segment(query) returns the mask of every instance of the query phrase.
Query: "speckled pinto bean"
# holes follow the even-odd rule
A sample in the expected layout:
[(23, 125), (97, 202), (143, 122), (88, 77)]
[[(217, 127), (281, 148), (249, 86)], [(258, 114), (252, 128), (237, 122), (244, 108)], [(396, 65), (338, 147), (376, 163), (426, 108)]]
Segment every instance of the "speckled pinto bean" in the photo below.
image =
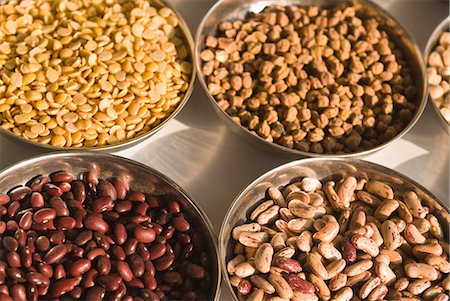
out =
[[(348, 175), (329, 178), (324, 181), (309, 177), (296, 177), (283, 187), (269, 187), (263, 199), (258, 200), (247, 214), (247, 219), (232, 229), (230, 235), (234, 254), (226, 264), (231, 285), (235, 287), (239, 299), (244, 301), (259, 300), (369, 300), (446, 300), (441, 295), (450, 289), (450, 265), (448, 257), (448, 242), (444, 238), (444, 221), (437, 219), (437, 212), (432, 212), (419, 197), (418, 193), (379, 179), (358, 178)], [(323, 200), (311, 202), (312, 192), (314, 197)]]
[[(24, 186), (18, 186), (0, 195), (0, 210), (4, 207), (4, 212), (0, 212), (0, 300), (154, 300), (191, 299), (207, 300), (213, 292), (210, 260), (204, 237), (181, 203), (171, 195), (160, 193), (152, 195), (139, 191), (128, 191), (134, 183), (125, 183), (115, 179), (102, 179), (98, 169), (95, 174), (83, 174), (79, 179), (68, 171), (57, 171), (47, 176), (40, 175), (35, 177)], [(244, 258), (230, 265), (230, 269), (243, 276), (254, 268), (237, 265), (246, 262)], [(257, 223), (260, 240), (274, 252), (272, 246), (267, 242), (268, 236)], [(257, 282), (268, 291), (275, 290), (267, 280)], [(236, 233), (253, 233), (251, 227), (244, 227)], [(271, 257), (266, 263), (265, 269), (271, 269)], [(285, 265), (287, 271), (293, 265)], [(257, 243), (248, 241), (250, 245)]]

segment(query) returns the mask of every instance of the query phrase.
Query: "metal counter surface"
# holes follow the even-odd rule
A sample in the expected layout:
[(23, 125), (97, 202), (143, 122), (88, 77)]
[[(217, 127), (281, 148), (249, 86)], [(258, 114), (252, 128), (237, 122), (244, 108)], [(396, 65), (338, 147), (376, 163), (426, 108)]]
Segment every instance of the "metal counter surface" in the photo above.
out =
[[(265, 172), (284, 163), (291, 161), (292, 157), (280, 157), (270, 152), (257, 148), (227, 128), (225, 124), (213, 110), (203, 90), (197, 82), (193, 94), (180, 114), (159, 132), (144, 142), (115, 154), (133, 159), (150, 166), (165, 174), (185, 189), (207, 213), (217, 233), (227, 210), (236, 195), (252, 181)], [(450, 206), (449, 191), (449, 151), (450, 147), (449, 128), (442, 123), (433, 107), (429, 103), (420, 119), (410, 132), (386, 148), (363, 159), (380, 164), (400, 172), (423, 185), (443, 202)], [(449, 13), (449, 2), (433, 0), (376, 0), (379, 4), (388, 10), (414, 37), (423, 51), (430, 34), (434, 29)], [(209, 0), (168, 0), (185, 19), (194, 35), (200, 21), (215, 1)], [(0, 169), (26, 158), (46, 152), (43, 148), (28, 147), (0, 136)], [(221, 300), (230, 300), (230, 295), (227, 288), (223, 287)]]

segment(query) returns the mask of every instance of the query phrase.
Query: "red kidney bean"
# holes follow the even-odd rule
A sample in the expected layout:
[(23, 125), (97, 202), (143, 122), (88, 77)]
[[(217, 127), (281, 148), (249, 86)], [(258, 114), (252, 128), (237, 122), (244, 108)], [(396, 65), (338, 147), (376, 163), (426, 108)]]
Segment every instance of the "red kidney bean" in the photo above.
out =
[(125, 260), (126, 256), (126, 255), (122, 247), (116, 245), (112, 247), (111, 252), (113, 256), (116, 260)]
[(45, 202), (44, 199), (44, 198), (41, 193), (37, 192), (33, 192), (30, 199), (31, 205), (34, 208), (41, 208), (43, 207)]
[(149, 260), (154, 260), (159, 258), (165, 254), (166, 252), (166, 245), (159, 243), (155, 243), (154, 245), (153, 243), (149, 250), (150, 256)]
[(32, 191), (30, 187), (24, 186), (20, 186), (11, 190), (8, 194), (11, 201), (19, 201), (23, 199), (27, 195), (31, 193)]
[(105, 288), (98, 286), (94, 287), (90, 287), (92, 288), (88, 289), (86, 294), (85, 297), (86, 300), (103, 300), (105, 296), (106, 291)]
[(148, 272), (145, 272), (143, 276), (143, 282), (146, 288), (150, 290), (155, 290), (157, 286), (157, 283), (155, 277)]
[(90, 269), (90, 270), (86, 272), (83, 276), (82, 282), (81, 283), (82, 287), (87, 288), (95, 286), (95, 282), (98, 275), (98, 271), (95, 269)]
[(48, 278), (51, 278), (53, 275), (53, 269), (51, 265), (43, 262), (40, 262), (38, 265), (38, 271), (43, 275)]
[(138, 243), (137, 248), (137, 252), (140, 257), (144, 260), (149, 260), (150, 258), (150, 253), (148, 249), (145, 245), (144, 243)]
[(0, 285), (0, 293), (4, 294), (9, 295), (9, 289), (7, 285)]
[(172, 254), (168, 252), (166, 252), (166, 254), (155, 261), (154, 264), (156, 271), (163, 271), (168, 269), (173, 263), (175, 259), (175, 256)]
[(69, 216), (70, 214), (70, 213), (67, 207), (66, 202), (63, 201), (62, 198), (58, 197), (51, 197), (49, 201), (50, 206), (55, 210), (56, 214), (56, 216), (60, 217), (61, 216)]
[(143, 282), (137, 278), (133, 278), (132, 280), (126, 283), (128, 287), (132, 288), (136, 288), (143, 289), (145, 287)]
[(137, 246), (138, 242), (135, 238), (128, 238), (126, 242), (125, 242), (123, 246), (123, 250), (124, 250), (126, 255), (130, 255), (135, 253), (136, 251)]
[(26, 291), (24, 286), (20, 284), (16, 284), (12, 286), (10, 292), (10, 296), (16, 301), (25, 301), (27, 300)]
[(8, 295), (3, 293), (2, 293), (0, 293), (0, 301), (13, 301), (15, 300)]
[(83, 289), (80, 287), (76, 287), (70, 292), (70, 296), (75, 299), (80, 299), (83, 293)]
[(134, 236), (139, 242), (146, 243), (150, 243), (154, 241), (156, 237), (156, 235), (155, 231), (151, 228), (144, 228), (140, 226), (139, 226), (134, 229)]
[(73, 217), (67, 216), (63, 216), (61, 217), (57, 217), (55, 221), (54, 222), (55, 228), (58, 230), (70, 230), (74, 229), (76, 225), (76, 221)]
[(81, 246), (85, 244), (92, 239), (93, 236), (92, 231), (88, 230), (83, 230), (85, 231), (80, 232), (76, 238), (74, 239), (74, 243), (79, 246)]
[(86, 259), (79, 259), (72, 264), (69, 270), (70, 275), (71, 275), (74, 277), (81, 275), (87, 272), (91, 267), (91, 261), (90, 261)]
[(60, 230), (56, 230), (55, 232), (54, 230), (50, 236), (50, 242), (54, 244), (63, 244), (65, 241), (65, 237), (64, 232)]
[(33, 284), (27, 284), (26, 287), (27, 299), (33, 301), (37, 301), (38, 299), (38, 293), (37, 286)]
[(60, 171), (50, 174), (49, 176), (52, 182), (72, 182), (73, 180), (73, 175), (70, 173), (66, 171)]
[(15, 232), (19, 227), (18, 228), (18, 223), (14, 220), (11, 220), (7, 221), (6, 227), (6, 231), (13, 232)]
[(65, 278), (67, 274), (63, 265), (61, 264), (57, 264), (54, 270), (54, 273), (53, 278), (56, 279), (56, 280)]
[(124, 201), (120, 201), (115, 203), (114, 209), (117, 213), (121, 213), (128, 212), (132, 209), (132, 203), (130, 201), (126, 201), (126, 200)]
[(193, 251), (193, 245), (194, 244), (190, 243), (189, 244), (185, 246), (183, 250), (181, 252), (181, 256), (182, 258), (186, 258), (190, 257), (190, 256)]
[(157, 199), (155, 199), (157, 198), (152, 196), (148, 198), (147, 198), (146, 202), (149, 204), (150, 208), (159, 208), (160, 206), (160, 205)]
[(35, 285), (39, 286), (44, 285), (48, 285), (50, 282), (49, 277), (46, 277), (44, 274), (35, 272), (29, 272), (26, 277), (29, 282)]
[(117, 199), (123, 200), (124, 199), (125, 199), (128, 189), (128, 188), (124, 181), (121, 180), (117, 178), (113, 178), (111, 182), (113, 184), (117, 194)]
[(52, 284), (50, 290), (51, 294), (55, 297), (58, 297), (64, 294), (73, 290), (76, 285), (77, 280), (74, 278), (64, 278), (66, 279), (61, 279)]
[(99, 180), (97, 187), (97, 192), (99, 196), (104, 197), (108, 196), (109, 197), (114, 201), (117, 199), (117, 192), (113, 184), (107, 180)]
[(177, 216), (172, 219), (172, 223), (177, 231), (181, 232), (185, 232), (189, 230), (190, 229), (190, 225), (189, 222), (187, 222), (185, 218), (181, 216)]
[(34, 213), (33, 218), (34, 222), (39, 223), (45, 223), (51, 220), (55, 219), (56, 215), (56, 211), (54, 209), (50, 208), (43, 208), (41, 209), (40, 209)]
[(37, 191), (41, 191), (44, 184), (48, 183), (48, 177), (43, 175), (39, 175), (29, 180), (31, 181), (27, 182), (26, 186), (30, 187), (30, 188), (33, 192)]
[[(146, 299), (144, 300), (151, 301), (160, 301), (160, 298), (163, 298), (159, 296), (154, 292), (150, 290), (147, 290), (143, 292), (142, 291), (143, 295), (142, 297)], [(133, 299), (136, 300), (136, 299), (137, 298)]]
[(19, 244), (17, 241), (17, 240), (10, 236), (5, 236), (7, 237), (3, 237), (1, 242), (4, 249), (8, 251), (15, 251), (18, 249), (19, 245)]
[(83, 227), (83, 219), (86, 215), (87, 214), (86, 210), (82, 209), (75, 209), (74, 212), (73, 217), (75, 218), (76, 222), (76, 228), (79, 229)]
[(101, 213), (102, 212), (110, 209), (114, 206), (113, 199), (109, 196), (105, 196), (98, 198), (92, 202), (91, 206), (91, 210), (97, 213)]
[(181, 244), (186, 245), (190, 243), (191, 243), (191, 238), (188, 234), (182, 233), (177, 233), (176, 238)]
[(111, 274), (107, 275), (102, 275), (97, 278), (98, 279), (98, 283), (106, 288), (107, 291), (113, 291), (117, 290), (120, 284), (121, 282), (122, 284), (122, 278), (117, 274)]
[(71, 181), (71, 186), (72, 190), (71, 190), (75, 199), (76, 200), (81, 203), (83, 203), (84, 202), (86, 198), (86, 194), (85, 185), (81, 180), (76, 180), (72, 182)]
[(180, 283), (182, 281), (182, 277), (180, 273), (173, 271), (167, 271), (163, 273), (162, 278), (165, 283), (173, 285), (176, 284)]
[(202, 267), (196, 264), (190, 263), (188, 263), (185, 268), (186, 272), (187, 275), (192, 278), (197, 279), (201, 279), (205, 277), (205, 269)]
[(92, 214), (88, 214), (84, 220), (84, 224), (86, 228), (93, 231), (97, 231), (101, 233), (105, 233), (109, 230), (109, 225), (103, 220), (101, 216), (94, 215)]
[(128, 237), (125, 226), (122, 224), (120, 223), (115, 225), (114, 230), (115, 240), (117, 244), (122, 245), (124, 244)]
[(37, 286), (38, 294), (39, 295), (44, 296), (42, 295), (47, 295), (48, 291), (50, 285), (40, 285), (42, 286)]
[(110, 243), (108, 238), (106, 235), (96, 232), (95, 231), (93, 235), (94, 237), (95, 242), (96, 240), (97, 246), (98, 246), (106, 251), (110, 248)]
[(18, 201), (14, 201), (10, 203), (8, 209), (7, 208), (8, 217), (11, 218), (15, 216), (19, 210), (20, 208), (20, 202)]
[(48, 183), (43, 186), (43, 191), (45, 191), (48, 195), (53, 196), (58, 196), (58, 197), (62, 196), (63, 192), (57, 185), (49, 183)]
[(156, 270), (154, 265), (151, 260), (150, 262), (148, 259), (148, 261), (144, 261), (145, 271), (148, 272), (154, 276), (156, 274)]
[(71, 186), (70, 183), (64, 182), (62, 182), (57, 185), (60, 189), (62, 191), (62, 195), (61, 196), (65, 193), (69, 192), (71, 190)]
[(100, 275), (107, 275), (110, 273), (111, 269), (111, 262), (109, 258), (103, 255), (98, 257), (97, 265), (97, 269)]
[(163, 236), (168, 240), (170, 240), (172, 237), (175, 231), (175, 228), (171, 226), (170, 226), (163, 230), (164, 231), (160, 234)]
[(31, 228), (33, 221), (33, 213), (30, 211), (26, 211), (21, 217), (18, 224), (19, 227), (24, 230), (28, 230)]
[(36, 239), (35, 244), (37, 249), (41, 251), (45, 251), (49, 250), (50, 246), (50, 242), (48, 238), (45, 236), (40, 236)]
[(145, 200), (145, 196), (142, 192), (130, 191), (129, 191), (126, 197), (126, 200), (128, 200), (132, 202), (144, 202)]
[(146, 216), (147, 212), (148, 208), (149, 210), (149, 205), (147, 203), (143, 202), (144, 203), (141, 203), (137, 206), (136, 207), (134, 210), (134, 212), (140, 215), (145, 216)]
[(168, 208), (170, 213), (173, 214), (177, 214), (181, 212), (180, 206), (178, 202), (174, 201), (173, 201), (169, 203)]
[(6, 260), (9, 266), (15, 268), (17, 268), (21, 267), (21, 263), (20, 256), (17, 252), (13, 251), (11, 251), (7, 253)]
[(45, 261), (50, 264), (57, 263), (67, 254), (67, 249), (65, 245), (57, 245), (50, 249), (46, 254), (44, 258)]
[(126, 294), (127, 290), (127, 289), (124, 283), (122, 283), (118, 286), (120, 287), (111, 295), (110, 300), (115, 301), (121, 301), (123, 296)]
[(15, 230), (14, 237), (18, 243), (19, 245), (19, 247), (25, 246), (26, 245), (27, 237), (26, 232), (22, 229), (19, 228)]
[(20, 257), (22, 266), (26, 268), (30, 267), (32, 264), (32, 253), (29, 246), (25, 246), (21, 251)]
[(21, 281), (26, 278), (23, 271), (17, 268), (9, 267), (6, 270), (8, 276), (12, 279), (16, 281)]
[(130, 267), (127, 262), (123, 261), (118, 261), (116, 264), (116, 269), (122, 278), (126, 281), (131, 281), (134, 277), (132, 270), (131, 271)]
[(8, 204), (10, 200), (10, 197), (8, 195), (4, 194), (1, 194), (0, 192), (0, 205), (3, 205), (1, 206)]

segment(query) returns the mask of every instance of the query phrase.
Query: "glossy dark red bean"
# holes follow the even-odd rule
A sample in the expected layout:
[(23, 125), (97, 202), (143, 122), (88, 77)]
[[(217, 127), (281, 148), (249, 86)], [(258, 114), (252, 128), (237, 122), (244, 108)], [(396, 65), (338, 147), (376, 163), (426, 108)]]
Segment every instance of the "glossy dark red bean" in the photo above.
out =
[(44, 285), (48, 285), (50, 284), (50, 280), (48, 276), (47, 278), (44, 274), (36, 272), (29, 272), (26, 277), (27, 280), (31, 283), (38, 286)]
[(175, 257), (173, 254), (166, 252), (166, 254), (155, 261), (154, 264), (156, 271), (163, 271), (168, 269), (173, 263), (175, 259)]
[(63, 183), (58, 183), (58, 185), (57, 185), (62, 192), (61, 196), (65, 193), (69, 192), (71, 190), (71, 186), (70, 183), (66, 182), (61, 182)]
[(149, 261), (144, 261), (145, 271), (148, 272), (154, 276), (156, 272), (156, 270), (154, 264), (153, 265), (152, 261), (148, 260)]
[(65, 242), (65, 238), (66, 238), (63, 231), (61, 230), (56, 230), (51, 233), (50, 238), (49, 238), (51, 243), (56, 244), (63, 244)]
[(80, 299), (83, 293), (83, 289), (80, 287), (76, 287), (70, 292), (70, 296), (75, 299), (77, 300)]
[(77, 248), (73, 249), (72, 254), (73, 256), (79, 258), (83, 258), (84, 256), (85, 249), (84, 251), (84, 249), (80, 247), (75, 247)]
[(121, 301), (123, 296), (126, 294), (127, 290), (126, 285), (123, 283), (122, 282), (119, 286), (119, 287), (111, 296), (111, 301)]
[(132, 203), (130, 201), (126, 201), (120, 201), (115, 203), (114, 210), (119, 213), (129, 212), (132, 208)]
[(25, 279), (25, 275), (23, 271), (22, 270), (18, 268), (8, 267), (6, 270), (8, 276), (13, 280), (20, 282), (24, 279)]
[(55, 228), (58, 230), (70, 230), (74, 229), (76, 225), (76, 221), (73, 217), (67, 216), (60, 216), (62, 217), (57, 217), (54, 222)]
[(134, 236), (139, 242), (146, 243), (150, 243), (154, 241), (156, 237), (156, 235), (155, 231), (151, 228), (144, 228), (140, 226), (139, 226), (134, 229)]
[(116, 268), (121, 277), (126, 281), (131, 281), (134, 277), (134, 275), (130, 267), (126, 261), (118, 261), (116, 264)]
[(150, 208), (159, 208), (160, 206), (158, 200), (157, 201), (156, 197), (151, 196), (145, 200), (149, 204)]
[(132, 280), (126, 283), (128, 287), (132, 288), (136, 288), (143, 289), (145, 286), (143, 282), (139, 279), (137, 278), (133, 278)]
[(97, 248), (90, 250), (87, 254), (86, 258), (91, 261), (92, 261), (96, 258), (100, 256), (105, 256), (107, 255), (105, 251), (106, 250), (104, 250), (100, 248)]
[(144, 203), (141, 203), (137, 206), (136, 207), (134, 210), (134, 212), (140, 215), (144, 215), (143, 216), (147, 215), (147, 210), (149, 209), (149, 205), (147, 203), (143, 202)]
[(97, 269), (100, 275), (107, 275), (110, 273), (111, 269), (111, 261), (107, 256), (101, 255), (103, 256), (99, 256), (97, 260)]
[(88, 214), (84, 220), (84, 224), (86, 228), (93, 231), (97, 231), (101, 233), (105, 233), (109, 230), (109, 225), (103, 220), (101, 216), (94, 215), (92, 214)]
[(4, 294), (9, 295), (9, 287), (6, 285), (0, 285), (0, 293)]
[(108, 196), (109, 197), (114, 201), (117, 199), (117, 192), (113, 184), (107, 180), (99, 180), (97, 187), (97, 192), (99, 196), (104, 197)]
[(146, 288), (150, 290), (155, 290), (157, 286), (157, 282), (155, 278), (151, 273), (147, 272), (143, 274), (143, 282)]
[(40, 192), (33, 192), (30, 199), (31, 205), (34, 208), (40, 208), (44, 207), (44, 203), (45, 204), (44, 198)]
[(84, 202), (86, 198), (86, 194), (85, 185), (81, 180), (76, 180), (72, 182), (71, 183), (71, 190), (74, 196), (75, 200), (82, 203)]
[(15, 251), (18, 249), (19, 245), (19, 244), (16, 239), (10, 236), (6, 236), (2, 238), (2, 245), (5, 250), (10, 251)]
[(56, 216), (60, 217), (63, 216), (68, 216), (70, 215), (70, 211), (67, 207), (66, 201), (65, 203), (60, 197), (55, 196), (55, 197), (50, 198), (49, 203), (53, 210), (54, 209), (56, 213)]
[(38, 293), (37, 286), (33, 284), (27, 284), (26, 286), (27, 300), (34, 301), (38, 301)]
[(181, 283), (182, 279), (182, 277), (180, 273), (179, 272), (171, 271), (167, 271), (163, 273), (162, 278), (165, 283), (170, 284), (172, 285)]
[(44, 258), (45, 261), (49, 264), (58, 263), (67, 253), (67, 247), (64, 245), (56, 245), (47, 252)]
[(70, 275), (71, 275), (74, 277), (81, 275), (87, 272), (91, 267), (91, 261), (90, 261), (86, 259), (80, 259), (72, 263), (72, 264), (69, 270)]
[(20, 256), (17, 252), (13, 251), (11, 251), (7, 253), (6, 260), (9, 266), (15, 268), (17, 268), (21, 267), (21, 263)]
[(8, 195), (0, 193), (0, 205), (3, 205), (1, 206), (8, 204), (10, 201), (10, 197)]
[(203, 279), (205, 276), (205, 270), (203, 267), (196, 264), (190, 263), (188, 263), (185, 268), (186, 272), (186, 274), (190, 277), (194, 279)]
[(72, 182), (74, 177), (73, 176), (70, 172), (64, 171), (58, 171), (53, 173), (49, 176), (52, 182)]
[(86, 294), (85, 297), (86, 300), (103, 300), (105, 296), (106, 292), (105, 288), (98, 286), (94, 287), (92, 287), (88, 289)]
[(109, 196), (98, 197), (95, 201), (93, 201), (90, 207), (93, 212), (100, 213), (107, 210), (111, 210), (114, 206), (113, 199)]
[(52, 278), (53, 276), (53, 269), (51, 265), (43, 262), (40, 262), (38, 265), (38, 271), (43, 275), (48, 278)]
[(26, 233), (23, 229), (17, 228), (14, 233), (14, 237), (18, 243), (20, 248), (26, 245), (27, 237)]
[(163, 236), (168, 240), (170, 240), (172, 237), (175, 231), (175, 228), (172, 226), (168, 226), (166, 229), (165, 228), (161, 234)]
[(22, 200), (26, 196), (32, 192), (31, 188), (26, 186), (19, 186), (21, 187), (17, 187), (11, 190), (8, 194), (12, 202), (13, 201), (18, 201)]
[(33, 192), (37, 191), (41, 191), (44, 184), (48, 183), (48, 177), (43, 175), (39, 175), (29, 180), (31, 181), (27, 182), (26, 186), (30, 187), (30, 188)]
[(87, 213), (86, 210), (82, 209), (75, 209), (74, 212), (73, 216), (76, 221), (76, 226), (74, 226), (78, 229), (83, 228), (83, 220)]
[(191, 243), (191, 238), (188, 234), (182, 233), (177, 233), (176, 237), (179, 242), (184, 245), (186, 245), (190, 243)]
[(3, 293), (2, 293), (0, 293), (0, 301), (13, 301), (15, 300), (8, 295)]
[[(150, 290), (148, 290), (142, 293), (146, 294), (142, 296), (146, 301), (160, 301), (160, 297), (154, 292)], [(135, 298), (134, 300), (136, 300)]]
[(166, 252), (166, 245), (159, 243), (153, 243), (149, 249), (150, 256), (149, 260), (155, 260), (163, 256)]
[(27, 299), (26, 291), (25, 286), (24, 286), (20, 284), (16, 284), (12, 286), (10, 290), (10, 296), (16, 301), (26, 301)]
[(50, 208), (44, 208), (40, 209), (34, 213), (33, 218), (34, 222), (39, 223), (37, 224), (45, 223), (51, 220), (55, 219), (56, 215), (56, 211), (54, 209)]
[(67, 275), (67, 274), (63, 265), (61, 264), (57, 264), (54, 270), (54, 273), (53, 278), (56, 279), (56, 280), (65, 278)]
[(7, 225), (4, 221), (0, 221), (0, 235), (4, 234), (6, 230), (7, 226)]
[(126, 255), (122, 247), (115, 245), (111, 248), (111, 252), (112, 254), (114, 259), (119, 260), (125, 260), (126, 256)]
[(140, 257), (140, 256), (132, 254), (134, 255), (129, 256), (128, 261), (130, 267), (133, 272), (134, 276), (139, 278), (140, 277), (144, 274), (145, 270), (144, 260)]
[(8, 220), (6, 224), (6, 231), (13, 232), (14, 232), (18, 229), (19, 229), (18, 223), (14, 220)]
[(73, 290), (76, 285), (76, 279), (72, 278), (64, 278), (66, 279), (61, 279), (53, 283), (50, 288), (50, 292), (52, 296), (57, 297), (58, 297), (64, 294)]
[(7, 214), (8, 212), (7, 208), (5, 207), (6, 205), (4, 206), (0, 206), (0, 216), (3, 216)]
[(128, 237), (126, 229), (124, 225), (120, 223), (117, 223), (114, 228), (115, 242), (119, 245), (123, 245), (127, 239)]
[(150, 253), (148, 249), (144, 243), (138, 243), (137, 248), (136, 247), (138, 255), (144, 260), (149, 260), (150, 258)]
[(93, 287), (95, 285), (95, 281), (98, 275), (98, 271), (95, 269), (90, 269), (90, 270), (86, 272), (83, 276), (82, 282), (81, 283), (82, 287), (87, 288)]
[(93, 235), (91, 230), (85, 230), (81, 232), (80, 232), (76, 238), (75, 237), (74, 243), (79, 246), (82, 246), (92, 239)]
[(100, 285), (101, 285), (105, 287), (107, 291), (113, 291), (117, 290), (120, 284), (121, 282), (122, 284), (122, 278), (117, 274), (111, 274), (107, 275), (102, 275), (97, 278)]
[(15, 217), (18, 212), (20, 209), (20, 202), (18, 201), (14, 201), (10, 203), (8, 207), (8, 217), (11, 218)]
[(33, 221), (33, 213), (30, 211), (26, 211), (28, 212), (24, 212), (19, 221), (18, 225), (21, 229), (25, 230), (29, 230), (31, 228)]
[(181, 212), (180, 206), (178, 202), (174, 201), (173, 201), (169, 203), (168, 208), (170, 213), (173, 214), (177, 214)]
[(36, 239), (35, 244), (36, 248), (40, 251), (45, 251), (49, 250), (50, 246), (50, 240), (45, 236), (40, 236)]
[(124, 181), (123, 181), (119, 179), (115, 178), (110, 182), (113, 184), (115, 189), (117, 193), (117, 199), (123, 200), (126, 196), (128, 190), (127, 186)]
[(189, 230), (190, 229), (190, 225), (189, 222), (187, 222), (185, 218), (181, 216), (177, 216), (172, 219), (172, 221), (171, 221), (176, 230), (180, 232), (185, 232)]
[(132, 202), (144, 202), (145, 200), (145, 196), (142, 192), (130, 191), (129, 191), (126, 197), (126, 200), (128, 200)]
[(128, 238), (126, 242), (125, 242), (123, 246), (123, 250), (124, 250), (126, 255), (130, 255), (135, 253), (136, 251), (137, 246), (138, 242), (135, 238)]

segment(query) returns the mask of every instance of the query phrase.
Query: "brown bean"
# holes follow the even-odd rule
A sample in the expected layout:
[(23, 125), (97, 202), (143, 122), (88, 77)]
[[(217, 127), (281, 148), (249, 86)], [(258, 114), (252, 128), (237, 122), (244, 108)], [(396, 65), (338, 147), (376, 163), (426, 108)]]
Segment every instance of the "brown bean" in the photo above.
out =
[(51, 294), (55, 297), (58, 297), (64, 294), (73, 290), (76, 285), (77, 280), (74, 278), (68, 278), (64, 279), (61, 279), (52, 284), (50, 290)]
[(89, 260), (85, 259), (79, 259), (72, 264), (69, 270), (70, 275), (74, 277), (81, 275), (87, 272), (91, 267), (91, 263)]
[(53, 269), (51, 265), (43, 262), (40, 262), (38, 266), (38, 271), (44, 276), (48, 278), (52, 278), (53, 274)]
[(61, 217), (57, 217), (55, 221), (54, 222), (55, 228), (58, 230), (70, 230), (74, 229), (76, 225), (76, 221), (73, 217), (67, 216), (63, 216)]
[(61, 264), (57, 264), (54, 270), (54, 272), (53, 279), (57, 280), (61, 279), (66, 278), (66, 274), (67, 276), (64, 266)]
[(50, 240), (45, 236), (39, 236), (36, 240), (35, 244), (38, 250), (42, 251), (46, 252), (45, 251), (49, 250), (50, 246)]
[(97, 213), (100, 213), (107, 210), (111, 209), (114, 205), (113, 200), (110, 196), (102, 196), (104, 197), (97, 198), (91, 205), (92, 212), (93, 211)]
[(107, 275), (110, 273), (111, 269), (111, 262), (109, 258), (107, 256), (103, 255), (98, 257), (97, 265), (97, 269), (100, 275)]
[(5, 236), (7, 237), (3, 237), (3, 238), (1, 241), (3, 248), (8, 251), (15, 251), (18, 249), (19, 245), (19, 244), (17, 241), (17, 240), (10, 236)]
[(74, 196), (75, 200), (76, 200), (81, 203), (83, 203), (84, 202), (86, 198), (86, 194), (85, 185), (82, 181), (78, 180), (76, 180), (71, 183), (72, 190), (71, 190)]
[(181, 232), (185, 232), (189, 230), (190, 228), (190, 224), (186, 221), (184, 217), (180, 216), (176, 217), (175, 216), (172, 220), (172, 223), (177, 231)]
[(70, 214), (70, 213), (65, 202), (59, 197), (51, 197), (49, 201), (50, 206), (55, 210), (56, 214), (56, 216), (69, 216)]
[(29, 181), (27, 182), (26, 186), (30, 187), (30, 188), (33, 192), (37, 191), (41, 191), (44, 184), (45, 185), (49, 181), (48, 177), (43, 175), (37, 175)]
[(188, 273), (187, 275), (192, 278), (197, 279), (203, 279), (205, 276), (205, 272), (204, 268), (198, 265), (192, 263), (188, 263), (185, 268)]
[(150, 254), (150, 256), (149, 260), (154, 260), (159, 258), (162, 256), (166, 253), (166, 247), (164, 244), (158, 243), (156, 243), (152, 245), (149, 250)]
[(125, 281), (131, 281), (134, 277), (132, 270), (131, 271), (130, 267), (127, 262), (123, 261), (119, 261), (118, 263), (117, 261), (117, 266), (116, 268), (119, 273)]
[(163, 256), (157, 259), (154, 263), (156, 271), (163, 271), (168, 269), (173, 263), (175, 259), (175, 257), (173, 254), (166, 252), (167, 253)]
[(59, 187), (54, 184), (48, 183), (43, 186), (43, 191), (44, 191), (51, 196), (58, 196), (58, 197), (62, 196), (63, 192)]
[(122, 245), (124, 244), (127, 239), (127, 232), (124, 225), (119, 223), (117, 225), (116, 223), (114, 230), (115, 240), (117, 244)]
[(18, 224), (20, 228), (24, 230), (28, 230), (31, 228), (33, 221), (33, 213), (30, 211), (28, 211), (24, 213), (20, 219)]
[(144, 228), (139, 226), (134, 229), (134, 236), (139, 242), (146, 243), (150, 243), (154, 241), (156, 237), (156, 235), (155, 231), (151, 228)]
[(72, 182), (73, 180), (73, 176), (71, 173), (64, 171), (60, 171), (52, 173), (50, 176), (49, 176), (52, 182)]
[(44, 276), (43, 274), (34, 272), (29, 272), (26, 277), (29, 282), (38, 286), (44, 285), (48, 285), (50, 284), (50, 280), (49, 277)]
[(145, 272), (143, 276), (143, 281), (146, 288), (150, 290), (155, 290), (157, 286), (157, 284), (156, 280), (152, 274), (148, 272)]
[(96, 287), (91, 287), (91, 288), (87, 290), (86, 297), (85, 295), (86, 300), (103, 300), (105, 296), (106, 292), (105, 288), (98, 286), (94, 286)]
[(98, 271), (94, 269), (90, 269), (90, 270), (86, 272), (83, 276), (83, 278), (81, 284), (83, 288), (87, 288), (94, 287), (95, 285), (95, 279), (97, 278), (98, 272)]
[(7, 253), (6, 257), (6, 261), (7, 261), (9, 266), (14, 268), (18, 268), (21, 267), (21, 261), (20, 256), (17, 252), (13, 251), (11, 251)]
[(126, 200), (133, 202), (144, 202), (145, 200), (145, 196), (142, 192), (130, 191), (129, 191), (126, 197)]
[(109, 225), (99, 216), (91, 214), (88, 214), (84, 220), (84, 224), (86, 228), (93, 231), (97, 231), (101, 233), (105, 233), (109, 230)]
[(23, 199), (27, 195), (31, 193), (32, 192), (31, 188), (30, 188), (26, 186), (21, 186), (13, 189), (8, 193), (10, 200), (14, 202), (15, 201), (19, 201)]
[(25, 246), (22, 250), (20, 255), (22, 266), (27, 268), (31, 266), (32, 264), (32, 252), (29, 246)]
[(59, 245), (55, 246), (48, 251), (45, 256), (44, 259), (48, 264), (58, 263), (62, 258), (64, 258), (67, 253), (67, 247), (64, 245)]
[(46, 223), (56, 218), (56, 212), (54, 209), (48, 208), (43, 208), (41, 209), (40, 209), (34, 213), (33, 218), (34, 222), (38, 223), (39, 224)]
[(117, 198), (117, 192), (113, 184), (110, 182), (109, 181), (100, 179), (97, 186), (97, 192), (99, 196), (104, 197), (110, 197), (112, 201), (115, 201)]

